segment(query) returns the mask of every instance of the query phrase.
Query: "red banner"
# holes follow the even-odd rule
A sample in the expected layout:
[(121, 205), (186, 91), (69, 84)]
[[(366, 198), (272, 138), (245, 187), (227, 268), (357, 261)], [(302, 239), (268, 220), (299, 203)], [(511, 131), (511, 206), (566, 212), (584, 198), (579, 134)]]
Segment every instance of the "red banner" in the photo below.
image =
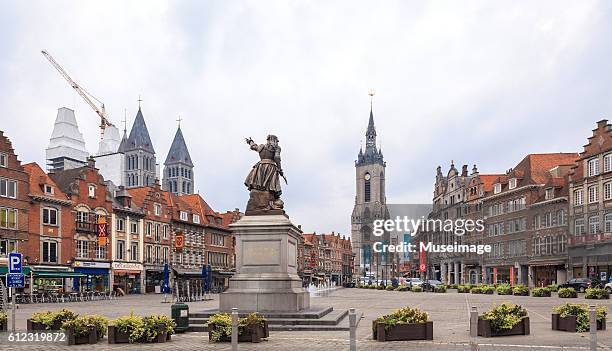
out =
[(107, 228), (106, 219), (103, 215), (98, 218), (97, 228), (98, 232), (98, 245), (101, 246), (106, 246), (107, 232)]
[(513, 286), (514, 284), (514, 267), (512, 266), (510, 266), (510, 285)]
[(493, 284), (497, 284), (497, 267), (494, 267), (493, 270)]
[(425, 273), (427, 269), (426, 262), (426, 253), (421, 245), (419, 246), (421, 246), (419, 254), (419, 268), (420, 272)]

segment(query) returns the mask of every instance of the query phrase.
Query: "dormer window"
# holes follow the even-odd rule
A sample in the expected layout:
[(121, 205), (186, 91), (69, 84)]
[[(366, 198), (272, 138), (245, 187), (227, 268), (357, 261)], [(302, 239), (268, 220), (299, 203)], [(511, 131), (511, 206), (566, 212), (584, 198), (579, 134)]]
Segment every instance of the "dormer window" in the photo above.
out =
[(517, 179), (515, 178), (511, 178), (509, 181), (509, 189), (515, 189), (517, 185)]
[(549, 200), (554, 198), (554, 189), (552, 188), (550, 188), (545, 190), (545, 200)]
[(597, 158), (595, 158), (588, 161), (588, 177), (597, 176), (599, 173), (599, 159)]
[(187, 212), (184, 211), (180, 211), (180, 219), (184, 221), (187, 221), (188, 220), (188, 216)]
[(54, 193), (54, 188), (52, 186), (48, 185), (44, 185), (44, 190), (45, 194), (53, 195)]
[(95, 198), (95, 185), (91, 184), (88, 187), (88, 197), (91, 198)]
[(195, 214), (193, 216), (193, 222), (197, 224), (201, 223), (200, 222), (200, 218), (199, 215)]
[(494, 194), (497, 194), (501, 192), (501, 188), (502, 188), (500, 183), (498, 183), (494, 185)]

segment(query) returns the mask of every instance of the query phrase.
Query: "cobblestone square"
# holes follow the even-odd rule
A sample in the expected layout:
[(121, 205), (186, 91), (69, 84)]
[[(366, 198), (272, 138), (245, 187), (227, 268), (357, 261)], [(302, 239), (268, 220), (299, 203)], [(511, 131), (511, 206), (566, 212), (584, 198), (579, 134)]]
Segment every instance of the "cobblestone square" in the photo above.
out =
[[(587, 300), (581, 295), (576, 299), (561, 299), (556, 296), (542, 298), (511, 296), (459, 294), (453, 289), (444, 294), (365, 290), (361, 289), (339, 289), (326, 296), (312, 297), (313, 306), (332, 306), (336, 309), (355, 308), (364, 313), (357, 330), (358, 350), (470, 350), (469, 323), (469, 308), (476, 305), (480, 314), (497, 303), (510, 302), (521, 304), (528, 310), (531, 323), (531, 335), (493, 338), (488, 339), (478, 338), (479, 350), (574, 350), (589, 349), (589, 333), (570, 333), (551, 330), (551, 308), (568, 302), (575, 303), (600, 304), (612, 309), (610, 300)], [(38, 311), (66, 308), (80, 314), (102, 314), (112, 319), (133, 312), (137, 314), (165, 313), (170, 315), (170, 304), (162, 303), (163, 295), (141, 295), (120, 298), (115, 300), (58, 304), (43, 304), (21, 305), (17, 313), (17, 329), (26, 330), (26, 317)], [(371, 321), (379, 316), (404, 306), (416, 307), (428, 313), (434, 324), (434, 341), (391, 342), (381, 343), (372, 340)], [(348, 333), (344, 331), (322, 332), (297, 331), (279, 332), (271, 331), (269, 340), (258, 344), (239, 344), (239, 350), (349, 350)], [(207, 332), (173, 335), (171, 342), (163, 344), (127, 345), (109, 345), (106, 339), (95, 345), (69, 347), (75, 350), (147, 349), (154, 350), (230, 350), (230, 344), (209, 344)], [(9, 345), (5, 343), (0, 345), (0, 350), (62, 350), (68, 347), (62, 344), (42, 345)], [(191, 312), (216, 308), (218, 304), (218, 295), (212, 301), (188, 303)], [(598, 332), (599, 349), (612, 349), (612, 332), (609, 327), (607, 331)]]

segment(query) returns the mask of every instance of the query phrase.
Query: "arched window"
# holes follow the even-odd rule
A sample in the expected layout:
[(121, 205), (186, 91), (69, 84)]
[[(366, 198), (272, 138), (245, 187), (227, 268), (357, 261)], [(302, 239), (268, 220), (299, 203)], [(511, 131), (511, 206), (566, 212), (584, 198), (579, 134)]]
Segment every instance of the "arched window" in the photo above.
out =
[(364, 191), (364, 201), (366, 202), (370, 202), (371, 198), (371, 181), (370, 176), (367, 172), (365, 176)]
[(182, 183), (182, 192), (185, 193), (186, 191), (186, 183), (184, 180)]

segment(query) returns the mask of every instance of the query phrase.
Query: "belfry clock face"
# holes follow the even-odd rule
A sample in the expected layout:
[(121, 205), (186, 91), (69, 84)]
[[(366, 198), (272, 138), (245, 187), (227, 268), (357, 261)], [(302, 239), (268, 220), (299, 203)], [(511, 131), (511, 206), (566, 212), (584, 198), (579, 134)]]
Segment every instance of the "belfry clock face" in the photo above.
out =
[(371, 177), (369, 173), (366, 173), (364, 177), (365, 180), (370, 180)]

